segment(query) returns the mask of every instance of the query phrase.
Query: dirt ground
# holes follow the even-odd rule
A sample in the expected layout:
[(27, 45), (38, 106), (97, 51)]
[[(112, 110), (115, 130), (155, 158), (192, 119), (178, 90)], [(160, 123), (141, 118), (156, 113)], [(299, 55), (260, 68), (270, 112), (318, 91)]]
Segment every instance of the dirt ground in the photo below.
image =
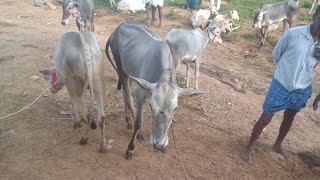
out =
[[(71, 110), (70, 99), (65, 89), (57, 94), (46, 93), (28, 109), (20, 113), (0, 121), (0, 179), (320, 179), (319, 163), (317, 159), (320, 154), (320, 111), (314, 112), (311, 106), (316, 94), (320, 93), (319, 67), (314, 82), (314, 93), (307, 106), (297, 116), (292, 128), (284, 142), (283, 147), (288, 159), (275, 153), (271, 147), (277, 135), (282, 117), (282, 112), (276, 114), (274, 119), (264, 131), (253, 150), (251, 161), (246, 163), (239, 159), (240, 152), (247, 142), (254, 124), (261, 112), (261, 107), (275, 68), (272, 59), (272, 46), (268, 45), (261, 49), (257, 48), (258, 40), (255, 36), (249, 40), (254, 31), (248, 22), (242, 22), (241, 29), (223, 36), (223, 46), (208, 44), (204, 54), (199, 81), (199, 88), (209, 90), (208, 94), (189, 98), (185, 97), (179, 99), (179, 106), (175, 116), (173, 127), (176, 145), (174, 143), (171, 130), (169, 134), (170, 141), (166, 153), (157, 152), (146, 142), (138, 142), (132, 161), (125, 160), (124, 155), (131, 136), (133, 132), (125, 128), (124, 107), (121, 92), (116, 90), (117, 76), (110, 64), (105, 60), (106, 91), (107, 139), (113, 140), (111, 150), (103, 154), (98, 153), (100, 134), (100, 130), (90, 130), (88, 145), (79, 145), (82, 134), (73, 128), (73, 119), (59, 112)], [(15, 112), (28, 105), (49, 86), (48, 79), (40, 74), (38, 70), (48, 68), (52, 59), (52, 52), (55, 44), (64, 33), (70, 31), (77, 31), (74, 19), (69, 26), (61, 26), (61, 6), (54, 10), (48, 10), (44, 7), (34, 8), (31, 0), (1, 0), (0, 5), (0, 117)], [(134, 20), (138, 21), (144, 18), (146, 14), (119, 14), (113, 11), (98, 10), (95, 20), (96, 28), (95, 33), (102, 51), (110, 34), (121, 22)], [(187, 20), (193, 13), (187, 10), (174, 8), (182, 16), (173, 20), (165, 19), (161, 29), (151, 25), (150, 29), (163, 36), (170, 28), (180, 28), (191, 29)], [(145, 106), (143, 130), (148, 141), (151, 130), (151, 119), (149, 105)], [(277, 39), (282, 32), (270, 33), (270, 39)], [(164, 7), (164, 13), (168, 14), (174, 7)], [(178, 72), (183, 75), (186, 69), (182, 65)], [(190, 84), (194, 86), (194, 78)], [(184, 85), (183, 78), (180, 86)]]

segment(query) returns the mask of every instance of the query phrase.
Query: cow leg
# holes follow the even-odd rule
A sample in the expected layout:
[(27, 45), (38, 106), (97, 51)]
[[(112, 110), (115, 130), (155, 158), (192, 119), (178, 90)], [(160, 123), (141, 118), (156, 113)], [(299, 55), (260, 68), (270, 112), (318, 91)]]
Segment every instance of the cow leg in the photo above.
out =
[(149, 11), (149, 3), (150, 5), (149, 1), (147, 4), (146, 2), (146, 7), (147, 19), (150, 20)]
[(84, 122), (84, 131), (85, 131), (83, 136), (81, 140), (80, 139), (80, 144), (83, 145), (87, 143), (88, 139), (89, 120), (88, 118), (86, 104), (86, 100), (85, 95), (86, 91), (83, 91), (82, 97), (76, 98), (79, 99), (79, 103), (80, 117), (81, 121)]
[[(98, 115), (97, 117), (98, 121), (101, 131), (101, 135), (100, 148), (99, 152), (103, 153), (107, 151), (106, 144), (105, 131), (104, 131), (106, 123), (106, 121), (104, 109), (104, 92), (100, 92), (100, 90), (96, 90), (95, 93), (96, 99), (98, 110)], [(102, 91), (102, 88), (101, 89)]]
[(81, 31), (81, 25), (78, 19), (76, 19), (76, 24), (78, 28), (79, 31)]
[(132, 129), (133, 129), (132, 121), (129, 115), (128, 110), (129, 109), (133, 118), (135, 117), (134, 112), (133, 99), (131, 94), (131, 90), (129, 81), (129, 77), (123, 72), (120, 74), (122, 74), (121, 77), (120, 77), (123, 88), (123, 92), (125, 107), (126, 115), (125, 119), (127, 124), (127, 128), (131, 130)]
[(134, 142), (136, 137), (137, 133), (141, 127), (142, 123), (143, 123), (143, 119), (141, 113), (142, 115), (142, 108), (145, 98), (145, 93), (143, 89), (139, 87), (138, 88), (136, 94), (136, 107), (136, 116), (134, 124), (134, 132), (131, 140), (128, 146), (128, 148), (126, 152), (125, 157), (127, 160), (131, 160), (133, 156), (133, 153), (135, 146)]
[(190, 73), (190, 63), (188, 60), (186, 63), (186, 87), (189, 88)]
[(152, 4), (151, 6), (152, 10), (152, 18), (151, 23), (153, 26), (154, 22), (155, 21), (156, 21), (155, 15), (156, 7), (155, 8)]
[(283, 19), (283, 34), (288, 28), (289, 21), (285, 19), (284, 21)]
[(200, 68), (200, 63), (201, 63), (200, 59), (196, 59), (195, 62), (195, 73), (196, 85), (196, 89), (198, 89), (198, 80)]
[(81, 123), (78, 112), (78, 102), (76, 100), (76, 94), (74, 84), (70, 82), (66, 83), (66, 85), (67, 89), (71, 100), (74, 113), (74, 128), (78, 128), (81, 127)]

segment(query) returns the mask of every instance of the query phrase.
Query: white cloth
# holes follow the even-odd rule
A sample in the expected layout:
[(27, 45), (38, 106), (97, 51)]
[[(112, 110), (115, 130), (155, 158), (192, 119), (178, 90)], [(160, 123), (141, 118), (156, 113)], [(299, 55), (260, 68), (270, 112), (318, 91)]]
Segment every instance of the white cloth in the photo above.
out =
[(161, 7), (163, 7), (164, 1), (165, 0), (141, 0), (145, 2), (145, 4), (150, 2), (151, 5), (155, 7), (157, 7), (159, 5)]

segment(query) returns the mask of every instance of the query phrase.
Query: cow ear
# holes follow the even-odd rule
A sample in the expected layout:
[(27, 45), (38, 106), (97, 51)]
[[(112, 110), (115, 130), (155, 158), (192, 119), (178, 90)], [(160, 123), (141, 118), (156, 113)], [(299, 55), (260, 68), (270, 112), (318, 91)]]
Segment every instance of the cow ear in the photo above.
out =
[(184, 88), (180, 88), (179, 86), (178, 90), (179, 88), (179, 94), (183, 96), (198, 95), (208, 93), (208, 91), (199, 89)]
[(151, 83), (145, 80), (140, 78), (136, 78), (129, 75), (130, 78), (134, 81), (141, 87), (145, 90), (151, 93), (152, 93), (152, 89), (156, 86), (156, 83)]
[(40, 70), (38, 71), (44, 75), (48, 75), (47, 76), (53, 73), (52, 70)]
[(268, 11), (264, 11), (260, 13), (262, 13), (262, 15), (263, 15), (267, 13), (268, 13)]

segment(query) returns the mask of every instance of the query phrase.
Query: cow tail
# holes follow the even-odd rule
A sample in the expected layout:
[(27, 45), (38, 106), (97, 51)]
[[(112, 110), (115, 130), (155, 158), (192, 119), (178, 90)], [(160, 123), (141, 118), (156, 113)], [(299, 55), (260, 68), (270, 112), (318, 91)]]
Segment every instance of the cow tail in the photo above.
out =
[[(112, 61), (109, 53), (110, 41), (111, 38), (113, 34), (112, 34), (110, 38), (108, 40), (106, 44), (105, 51), (108, 59), (111, 64), (116, 71), (117, 71), (119, 77), (119, 74), (116, 66), (113, 61)], [(117, 88), (117, 90), (121, 90), (121, 85), (120, 76), (119, 78)]]
[[(93, 97), (94, 99), (93, 95), (94, 97), (93, 88), (94, 88), (93, 83), (93, 75), (94, 77), (93, 70), (93, 65), (92, 54), (91, 54), (89, 46), (86, 46), (84, 49), (84, 53), (83, 55), (86, 65), (88, 83), (90, 92), (90, 100), (92, 104), (91, 105), (92, 107), (90, 108), (93, 108), (93, 104), (94, 100)], [(91, 114), (93, 111), (93, 109), (92, 109)]]

